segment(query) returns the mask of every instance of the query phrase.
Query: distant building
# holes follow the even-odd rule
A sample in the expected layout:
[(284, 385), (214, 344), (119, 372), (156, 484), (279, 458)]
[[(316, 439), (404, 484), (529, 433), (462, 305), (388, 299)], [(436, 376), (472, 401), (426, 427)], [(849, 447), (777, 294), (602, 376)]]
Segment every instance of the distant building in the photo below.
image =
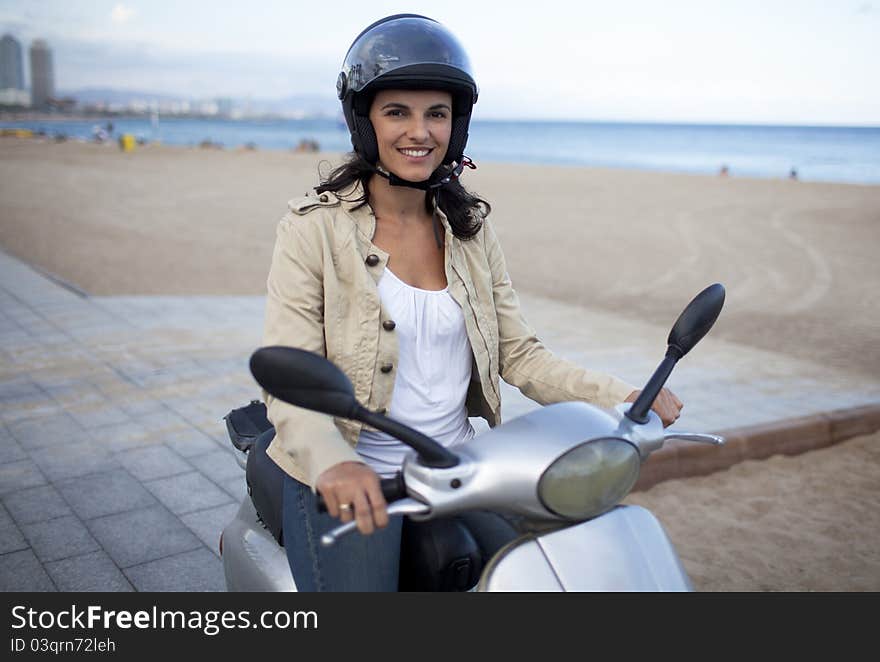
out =
[(0, 40), (0, 90), (12, 89), (15, 90), (25, 90), (23, 63), (21, 45), (13, 36), (6, 34)]
[(231, 117), (233, 113), (234, 109), (234, 104), (232, 98), (219, 98), (215, 101), (217, 108), (217, 112), (220, 116), (227, 117)]
[(13, 88), (7, 88), (5, 89), (0, 89), (0, 106), (10, 106), (22, 108), (30, 107), (30, 95), (27, 91)]
[(37, 39), (32, 42), (30, 49), (31, 91), (31, 100), (34, 108), (45, 108), (54, 97), (54, 75), (52, 57), (52, 53), (46, 41), (41, 39)]

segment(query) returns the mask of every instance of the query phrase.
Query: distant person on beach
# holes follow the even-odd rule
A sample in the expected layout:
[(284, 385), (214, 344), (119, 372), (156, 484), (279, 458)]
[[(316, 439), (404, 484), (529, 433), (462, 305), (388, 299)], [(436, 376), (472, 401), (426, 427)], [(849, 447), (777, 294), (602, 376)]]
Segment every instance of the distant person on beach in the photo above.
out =
[(94, 141), (98, 143), (103, 143), (107, 141), (109, 137), (105, 129), (97, 125), (92, 127), (92, 136)]
[[(539, 403), (579, 400), (607, 407), (634, 401), (639, 391), (620, 379), (564, 361), (549, 351), (523, 317), (489, 213), (490, 204), (466, 189), (460, 179), (465, 167), (475, 167), (464, 154), (477, 87), (466, 52), (450, 31), (430, 18), (407, 14), (386, 17), (361, 32), (349, 49), (336, 85), (354, 150), (344, 163), (330, 172), (308, 196), (292, 200), (279, 225), (269, 274), (263, 345), (296, 346), (329, 358), (351, 378), (358, 400), (453, 448), (475, 436), (468, 416), (482, 416), (492, 427), (501, 421), (499, 377)], [(296, 407), (264, 394), (275, 435), (267, 453), (285, 472), (282, 536), (296, 585), (302, 591), (397, 591), (402, 518), (389, 518), (378, 480), (397, 473), (409, 448), (385, 433)], [(487, 557), (516, 535), (509, 523), (497, 515), (483, 512), (465, 521)], [(319, 545), (317, 534), (338, 524), (355, 520), (362, 535), (343, 538), (331, 549)], [(664, 388), (653, 407), (667, 427), (678, 418), (683, 405), (672, 392)], [(317, 511), (315, 492), (322, 494), (329, 513)]]
[(789, 173), (789, 179), (793, 180), (797, 180), (798, 178), (798, 173), (796, 169), (792, 167)]
[(315, 153), (320, 151), (320, 145), (316, 140), (312, 139), (302, 139), (296, 146), (293, 151), (299, 153)]
[(720, 168), (719, 172), (719, 176), (726, 177), (729, 175), (729, 167), (725, 164), (723, 164)]

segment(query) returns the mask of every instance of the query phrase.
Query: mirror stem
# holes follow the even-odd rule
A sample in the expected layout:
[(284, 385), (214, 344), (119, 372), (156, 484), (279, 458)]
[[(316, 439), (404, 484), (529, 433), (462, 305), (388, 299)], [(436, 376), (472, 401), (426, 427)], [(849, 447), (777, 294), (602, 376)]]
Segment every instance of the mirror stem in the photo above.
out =
[(393, 436), (418, 452), (419, 461), (422, 465), (434, 468), (450, 468), (459, 465), (459, 458), (453, 453), (429, 437), (384, 415), (369, 410), (359, 405), (357, 411), (352, 417), (377, 429)]
[(625, 415), (631, 420), (639, 424), (644, 424), (648, 422), (648, 414), (655, 400), (682, 354), (678, 347), (670, 344), (665, 357), (640, 393), (635, 401)]

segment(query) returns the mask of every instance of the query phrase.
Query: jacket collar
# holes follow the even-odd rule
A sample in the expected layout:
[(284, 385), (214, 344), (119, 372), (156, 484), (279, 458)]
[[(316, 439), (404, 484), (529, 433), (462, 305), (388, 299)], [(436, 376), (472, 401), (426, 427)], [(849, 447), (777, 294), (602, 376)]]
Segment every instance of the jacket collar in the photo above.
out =
[[(358, 230), (359, 238), (364, 238), (370, 246), (376, 229), (376, 219), (370, 206), (362, 203), (363, 188), (360, 182), (356, 182), (349, 188), (339, 192), (338, 198), (342, 207), (354, 222)], [(454, 240), (454, 235), (446, 215), (438, 208), (436, 214), (440, 221), (444, 230), (445, 239), (444, 240), (447, 247), (451, 246)]]

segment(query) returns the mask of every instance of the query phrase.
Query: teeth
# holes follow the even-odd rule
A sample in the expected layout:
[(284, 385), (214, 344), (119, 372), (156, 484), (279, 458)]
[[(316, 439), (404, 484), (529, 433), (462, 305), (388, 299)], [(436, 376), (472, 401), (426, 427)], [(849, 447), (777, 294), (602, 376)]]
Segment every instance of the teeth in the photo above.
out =
[(424, 149), (401, 149), (400, 151), (404, 154), (408, 156), (415, 157), (422, 157), (427, 155), (430, 150)]

